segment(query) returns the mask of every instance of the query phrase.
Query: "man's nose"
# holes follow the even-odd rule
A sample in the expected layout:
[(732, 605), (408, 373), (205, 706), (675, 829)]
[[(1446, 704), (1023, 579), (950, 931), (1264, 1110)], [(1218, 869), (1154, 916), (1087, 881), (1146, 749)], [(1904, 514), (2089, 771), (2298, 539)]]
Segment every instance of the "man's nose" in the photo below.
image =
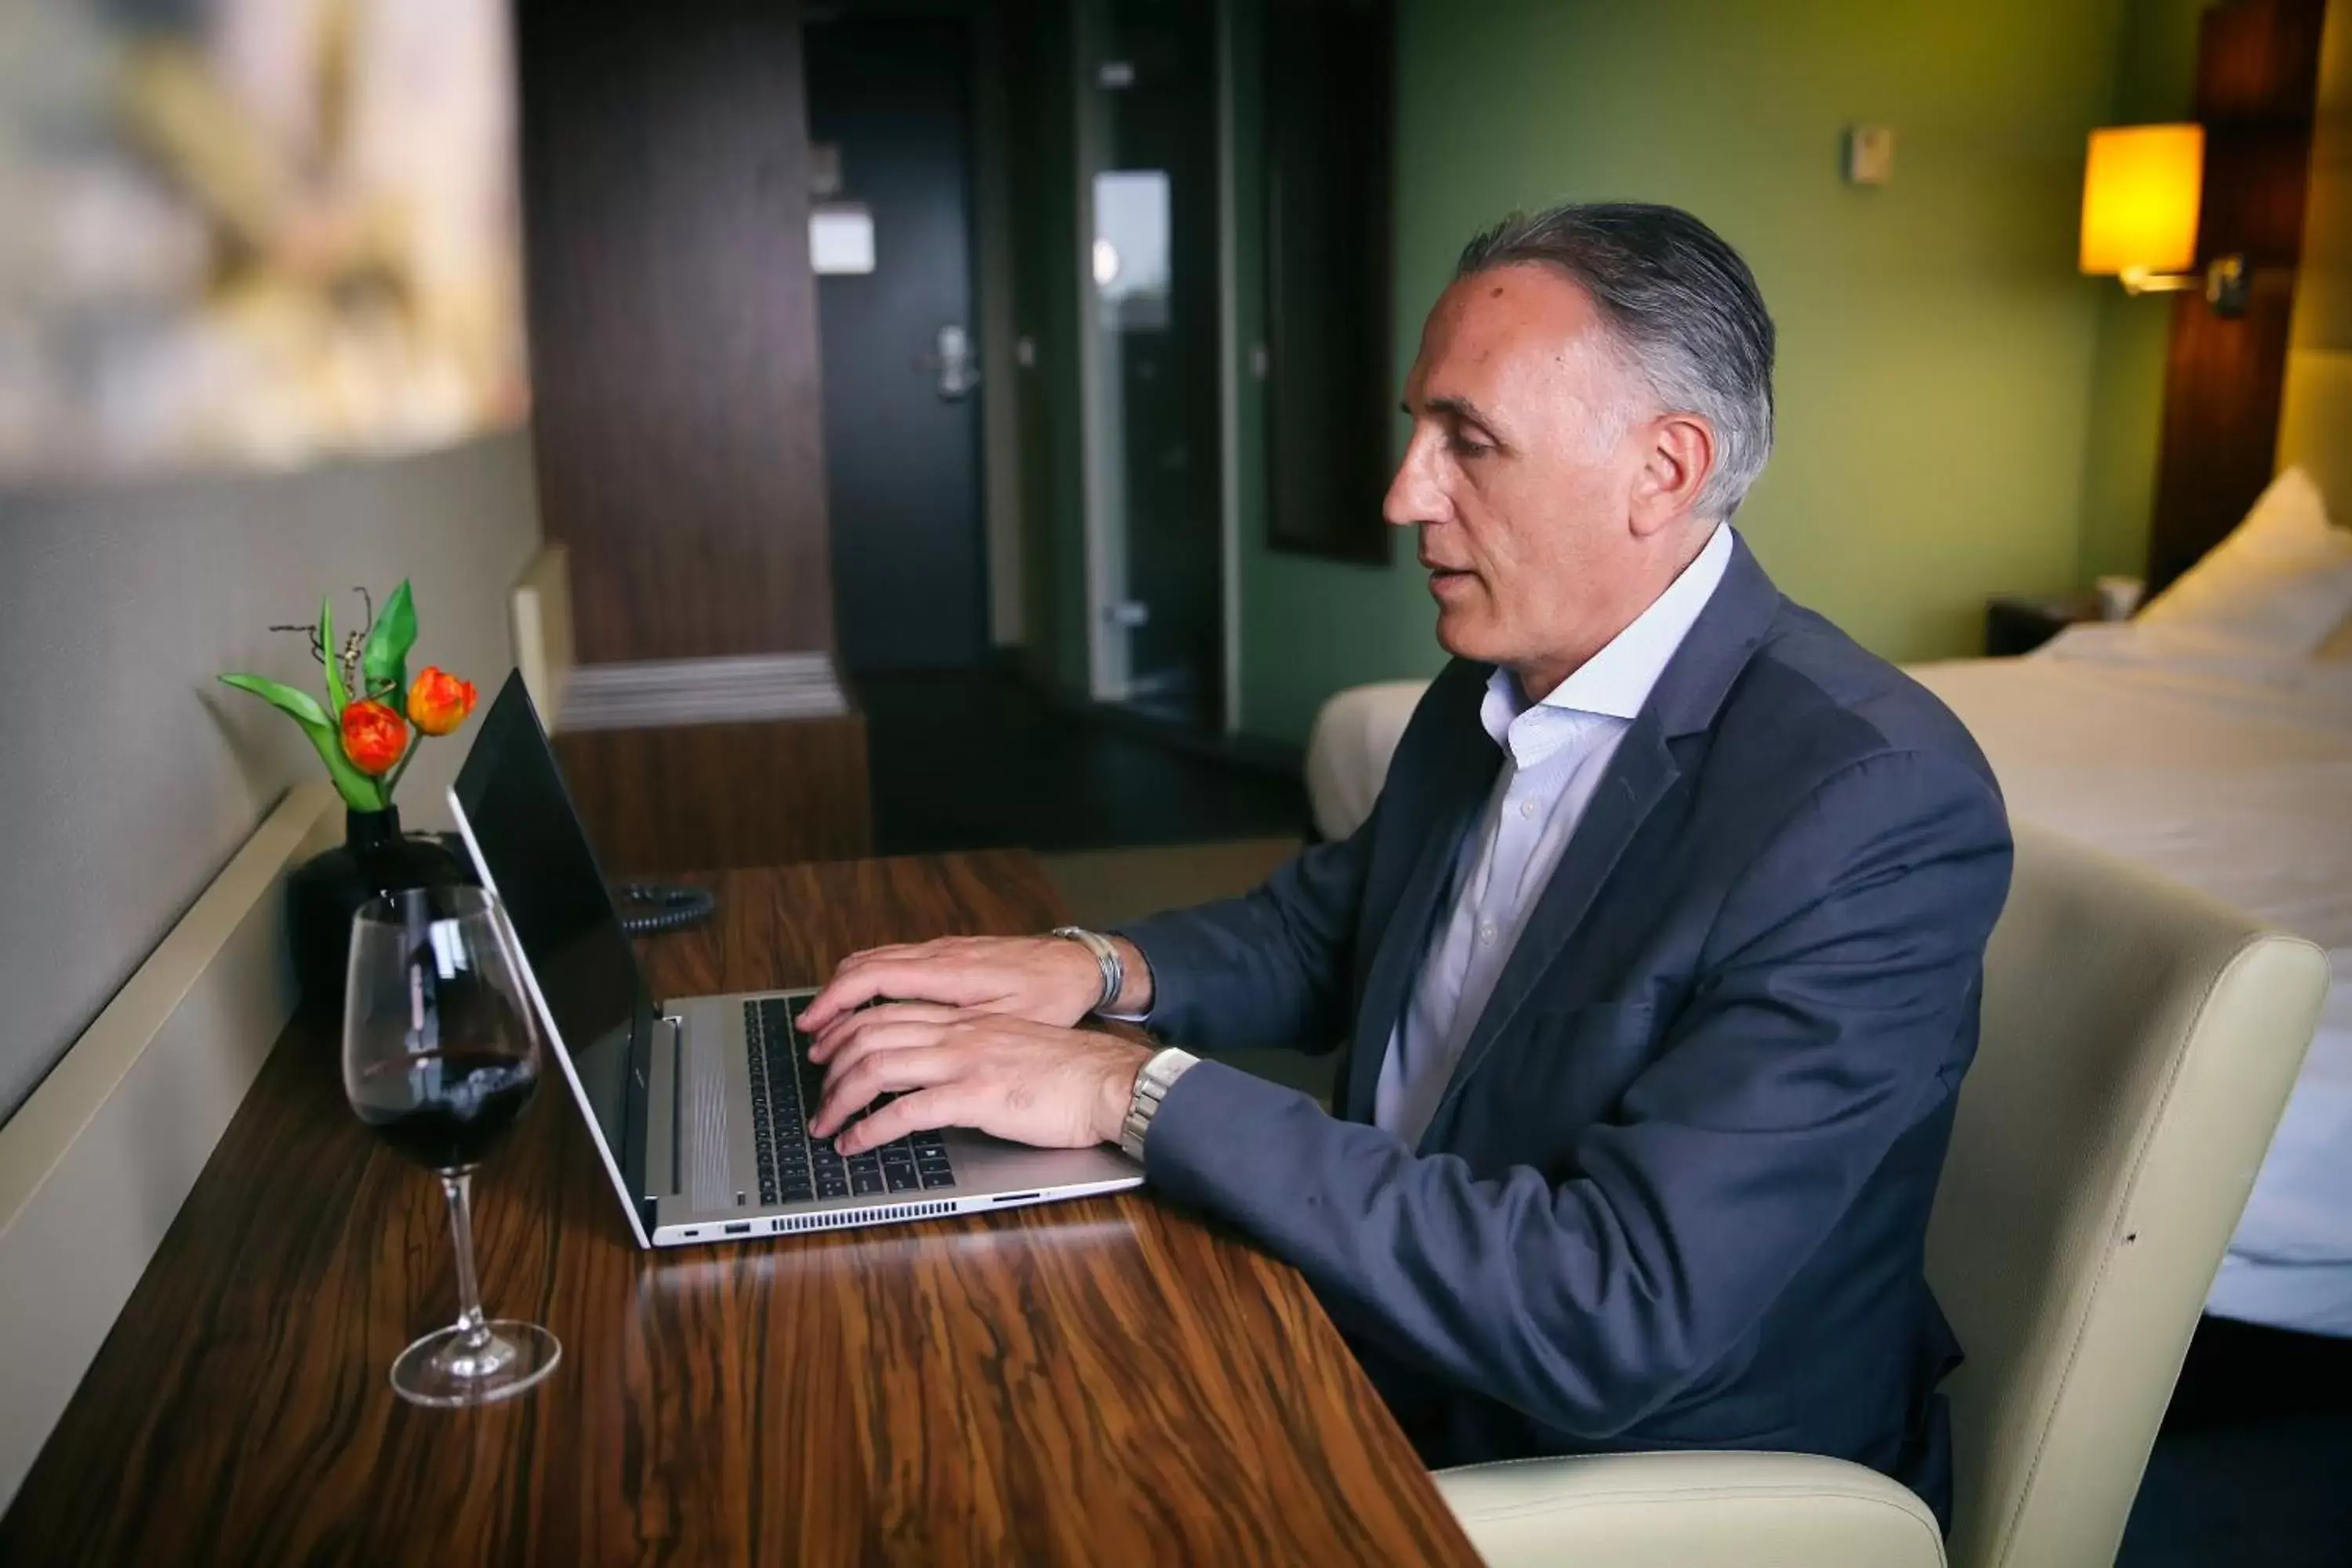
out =
[(1410, 443), (1383, 500), (1383, 520), (1391, 526), (1409, 527), (1442, 521), (1445, 509), (1444, 493), (1429, 472), (1427, 443), (1418, 433)]

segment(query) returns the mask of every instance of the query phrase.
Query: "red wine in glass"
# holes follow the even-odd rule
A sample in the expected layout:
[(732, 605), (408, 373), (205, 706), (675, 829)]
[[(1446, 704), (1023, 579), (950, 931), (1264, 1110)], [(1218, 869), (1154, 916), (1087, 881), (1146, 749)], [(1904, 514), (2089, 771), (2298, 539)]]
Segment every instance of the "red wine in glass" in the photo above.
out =
[(378, 1062), (366, 1068), (352, 1103), (360, 1119), (403, 1155), (435, 1171), (453, 1172), (477, 1165), (510, 1129), (531, 1101), (537, 1088), (537, 1066), (529, 1060), (479, 1050), (424, 1052), (403, 1062)]
[(392, 1365), (394, 1391), (413, 1403), (442, 1406), (477, 1405), (511, 1396), (535, 1384), (556, 1366), (562, 1349), (552, 1333), (532, 1323), (486, 1320), (480, 1306), (471, 1234), (470, 1173), (529, 1108), (537, 1088), (541, 1051), (502, 913), (486, 892), (470, 887), (433, 887), (378, 899), (353, 919), (344, 1026), (343, 1062), (346, 1094), (356, 1115), (401, 1153), (441, 1174), (456, 1246), (460, 1310), (457, 1323), (411, 1344)]

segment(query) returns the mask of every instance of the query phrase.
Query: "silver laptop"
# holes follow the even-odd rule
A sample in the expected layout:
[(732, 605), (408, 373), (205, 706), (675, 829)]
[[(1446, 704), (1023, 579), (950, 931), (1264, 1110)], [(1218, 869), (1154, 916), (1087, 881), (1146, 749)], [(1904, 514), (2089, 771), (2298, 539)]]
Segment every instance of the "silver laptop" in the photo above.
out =
[(549, 1047), (582, 1110), (641, 1247), (694, 1245), (941, 1216), (1109, 1192), (1140, 1184), (1139, 1167), (1113, 1149), (1037, 1151), (958, 1129), (919, 1134), (847, 1160), (805, 1130), (820, 1101), (823, 1069), (813, 1067), (794, 1019), (814, 989), (652, 1001), (535, 711), (518, 675), (510, 678), (485, 716), (448, 798), (482, 884), (504, 904)]

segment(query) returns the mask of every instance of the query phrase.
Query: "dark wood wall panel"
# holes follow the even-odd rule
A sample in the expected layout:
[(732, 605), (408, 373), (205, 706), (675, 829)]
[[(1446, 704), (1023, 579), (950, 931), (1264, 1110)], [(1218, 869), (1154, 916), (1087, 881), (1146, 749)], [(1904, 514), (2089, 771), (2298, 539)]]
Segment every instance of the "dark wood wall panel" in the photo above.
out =
[(808, 178), (800, 8), (794, 0), (697, 0), (678, 6), (604, 0), (516, 0), (516, 32), (539, 491), (547, 535), (570, 545), (578, 656), (589, 663), (830, 647), (832, 607), (819, 406), (815, 296), (807, 251)]
[(2273, 269), (2254, 272), (2247, 312), (2235, 320), (2218, 317), (2200, 296), (2184, 296), (2176, 301), (2170, 338), (2158, 490), (2147, 571), (2151, 594), (2178, 578), (2232, 531), (2273, 477), (2292, 300), (2292, 274)]
[(2266, 119), (2309, 121), (2313, 113), (2326, 7), (2325, 0), (2227, 0), (2201, 16), (2196, 93), (2199, 117), (2232, 123)]
[(2296, 264), (2300, 258), (2324, 0), (2229, 0), (2201, 17), (2196, 113), (2208, 131), (2198, 258), (2200, 267), (2219, 256), (2244, 254), (2252, 282), (2243, 315), (2222, 317), (2197, 292), (2178, 295), (2173, 305), (2158, 472), (2147, 573), (2151, 594), (2176, 579), (2232, 530), (2272, 478)]
[(653, 875), (862, 858), (871, 851), (871, 819), (865, 719), (852, 713), (822, 719), (559, 732), (553, 744), (569, 788), (604, 868), (615, 875)]

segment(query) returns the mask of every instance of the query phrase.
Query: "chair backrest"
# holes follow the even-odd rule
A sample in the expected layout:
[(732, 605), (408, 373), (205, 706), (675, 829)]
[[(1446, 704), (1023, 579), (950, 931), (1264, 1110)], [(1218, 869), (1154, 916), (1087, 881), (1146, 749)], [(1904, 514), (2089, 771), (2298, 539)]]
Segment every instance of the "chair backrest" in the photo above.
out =
[(2312, 1037), (2329, 977), (2321, 951), (2195, 893), (2029, 824), (2019, 824), (2013, 890), (1989, 949), (1981, 1045), (1968, 1079), (1928, 1237), (1927, 1275), (1969, 1356), (1948, 1385), (1955, 1415), (1957, 1507), (1949, 1559), (1956, 1568), (2074, 1568), (2111, 1562), (2199, 1312)]

